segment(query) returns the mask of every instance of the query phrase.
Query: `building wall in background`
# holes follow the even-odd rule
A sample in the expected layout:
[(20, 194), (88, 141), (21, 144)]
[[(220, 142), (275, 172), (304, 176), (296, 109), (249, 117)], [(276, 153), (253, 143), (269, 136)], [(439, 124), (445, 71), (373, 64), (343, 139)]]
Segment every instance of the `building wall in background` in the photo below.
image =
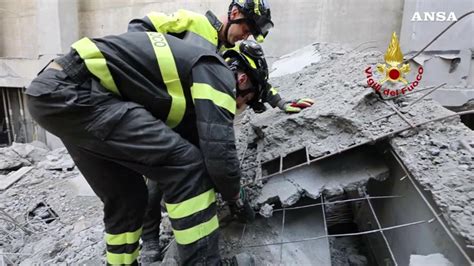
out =
[[(425, 70), (422, 83), (423, 86), (436, 86), (444, 83), (448, 85), (433, 93), (433, 98), (445, 106), (454, 107), (462, 106), (474, 98), (474, 14), (459, 21), (453, 26), (416, 58), (413, 64), (422, 65)], [(458, 18), (469, 11), (474, 11), (474, 0), (438, 0), (434, 1), (418, 0), (405, 0), (400, 40), (402, 49), (407, 56), (412, 55), (420, 50), (454, 21), (412, 21), (415, 12), (419, 12), (423, 19), (425, 12), (445, 12), (447, 17), (451, 11)]]
[[(347, 43), (356, 45), (363, 42), (372, 41), (375, 46), (383, 49), (389, 41), (391, 31), (400, 31), (404, 0), (395, 0), (391, 1), (381, 0), (295, 0), (291, 1), (275, 0), (269, 0), (272, 10), (275, 26), (264, 45), (267, 55), (271, 57), (278, 57), (313, 42), (336, 42)], [(178, 9), (183, 8), (203, 13), (207, 10), (213, 10), (217, 15), (226, 14), (229, 1), (225, 0), (181, 0), (171, 1), (159, 0), (155, 1), (145, 0), (78, 0), (79, 36), (97, 37), (109, 34), (116, 34), (126, 31), (127, 25), (132, 18), (141, 17), (151, 11), (158, 11), (170, 13)], [(38, 58), (39, 47), (45, 47), (39, 44), (39, 31), (36, 25), (42, 20), (38, 15), (37, 1), (42, 2), (41, 6), (45, 5), (56, 0), (0, 0), (0, 21), (2, 30), (0, 32), (0, 57)], [(61, 21), (52, 16), (51, 23), (67, 23), (66, 16)], [(49, 30), (55, 29), (56, 25), (50, 25)]]

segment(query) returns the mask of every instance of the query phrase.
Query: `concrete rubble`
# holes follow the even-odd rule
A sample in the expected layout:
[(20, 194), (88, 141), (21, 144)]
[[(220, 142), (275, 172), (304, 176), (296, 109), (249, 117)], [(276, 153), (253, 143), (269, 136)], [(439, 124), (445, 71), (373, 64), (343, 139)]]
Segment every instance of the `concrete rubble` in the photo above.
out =
[[(369, 153), (353, 151), (338, 155), (346, 164), (334, 164), (330, 158), (308, 168), (293, 170), (301, 175), (281, 175), (264, 182), (254, 179), (262, 175), (257, 162), (265, 162), (306, 147), (311, 158), (339, 152), (351, 146), (367, 142), (373, 145), (376, 139), (409, 125), (396, 114), (384, 119), (375, 120), (393, 111), (376, 97), (368, 87), (364, 74), (365, 67), (381, 62), (384, 56), (381, 52), (345, 47), (334, 44), (314, 43), (285, 58), (286, 62), (274, 63), (279, 70), (272, 75), (271, 82), (287, 100), (308, 97), (315, 99), (315, 105), (297, 114), (288, 115), (277, 109), (270, 109), (260, 115), (246, 110), (239, 119), (236, 138), (239, 155), (245, 155), (242, 165), (244, 182), (254, 205), (260, 208), (261, 215), (269, 218), (269, 222), (247, 227), (245, 239), (235, 238), (230, 231), (241, 232), (241, 226), (224, 228), (223, 255), (232, 253), (237, 244), (251, 244), (282, 240), (277, 233), (281, 214), (275, 211), (275, 205), (290, 206), (298, 203), (304, 198), (317, 199), (322, 195), (337, 195), (347, 190), (356, 190), (366, 184), (369, 179), (385, 180), (388, 176), (388, 167)], [(105, 246), (103, 238), (102, 203), (92, 192), (64, 148), (51, 151), (42, 143), (14, 144), (9, 147), (0, 149), (0, 175), (6, 175), (28, 165), (34, 168), (4, 191), (0, 191), (0, 217), (7, 215), (13, 219), (0, 222), (0, 247), (6, 259), (20, 265), (65, 263), (103, 265)], [(386, 143), (397, 153), (410, 172), (425, 190), (429, 190), (434, 201), (443, 212), (443, 216), (454, 232), (465, 240), (466, 244), (474, 245), (474, 165), (473, 154), (465, 143), (474, 140), (474, 133), (455, 118), (413, 129), (387, 139)], [(415, 93), (394, 101), (396, 108), (408, 110), (404, 115), (414, 124), (452, 113), (427, 97), (411, 107), (410, 104), (423, 93)], [(299, 251), (306, 250), (310, 253), (317, 247), (300, 243), (284, 250), (284, 261), (279, 260), (279, 249), (269, 247), (254, 250), (263, 262), (290, 264), (295, 256), (300, 256), (300, 261), (315, 262), (311, 256), (303, 256)], [(323, 246), (342, 261), (340, 265), (367, 265), (367, 258), (357, 250), (343, 243), (329, 243), (326, 239), (317, 245)], [(299, 235), (286, 235), (283, 240), (322, 235), (324, 229), (323, 225), (310, 232), (297, 226), (299, 218), (295, 218), (295, 228)], [(171, 240), (169, 222), (163, 225), (162, 243), (165, 247)], [(38, 206), (54, 211), (57, 217), (39, 213)], [(286, 64), (295, 64), (306, 67), (295, 71)], [(321, 261), (329, 261), (329, 254), (318, 254)], [(307, 179), (306, 170), (321, 179)], [(309, 219), (304, 212), (293, 216)], [(357, 243), (357, 239), (346, 241)]]
[[(306, 148), (313, 159), (328, 154), (335, 154), (351, 146), (362, 143), (375, 144), (374, 140), (398, 130), (409, 126), (402, 118), (395, 114), (387, 118), (378, 119), (394, 111), (380, 100), (368, 87), (364, 71), (368, 66), (383, 62), (383, 53), (376, 51), (358, 51), (350, 48), (332, 44), (315, 43), (302, 49), (310, 49), (314, 55), (319, 53), (318, 62), (309, 64), (301, 71), (286, 75), (279, 74), (271, 79), (272, 85), (277, 88), (285, 99), (314, 98), (315, 105), (297, 114), (288, 115), (277, 109), (270, 109), (260, 115), (247, 111), (241, 121), (243, 128), (237, 138), (241, 147), (251, 144), (257, 147), (246, 154), (256, 153), (262, 163), (285, 155), (296, 150)], [(465, 143), (474, 141), (474, 133), (456, 117), (439, 122), (432, 123), (402, 133), (388, 139), (389, 144), (397, 153), (415, 179), (427, 190), (431, 191), (434, 200), (454, 232), (459, 235), (471, 246), (474, 242), (473, 196), (474, 186), (474, 155)], [(403, 114), (413, 124), (448, 115), (453, 113), (427, 97), (412, 105), (417, 98), (428, 91), (407, 95), (394, 100), (396, 108), (407, 111)], [(300, 184), (291, 182), (283, 175), (277, 179), (270, 178), (263, 188), (256, 202), (263, 203), (279, 196), (282, 205), (291, 205), (302, 193)], [(260, 174), (254, 170), (244, 172), (249, 180)], [(326, 184), (313, 184), (310, 189), (324, 191)], [(258, 163), (252, 156), (243, 163), (245, 169), (247, 160), (252, 167)], [(274, 185), (281, 181), (285, 189), (276, 190)], [(425, 89), (421, 84), (416, 90)]]

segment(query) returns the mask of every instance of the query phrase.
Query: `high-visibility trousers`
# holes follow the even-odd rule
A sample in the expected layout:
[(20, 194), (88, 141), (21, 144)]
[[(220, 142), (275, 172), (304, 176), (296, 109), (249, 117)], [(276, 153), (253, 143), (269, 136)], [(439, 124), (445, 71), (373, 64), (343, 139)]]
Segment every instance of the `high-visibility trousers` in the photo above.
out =
[(139, 242), (147, 200), (147, 191), (143, 176), (154, 180), (163, 193), (180, 256), (181, 264), (220, 265), (218, 242), (218, 220), (216, 214), (216, 202), (214, 190), (210, 179), (207, 174), (201, 153), (197, 147), (192, 145), (137, 103), (124, 101), (101, 86), (99, 82), (92, 78), (81, 79), (69, 76), (62, 71), (54, 69), (47, 69), (36, 78), (26, 90), (29, 110), (32, 116), (42, 127), (61, 138), (76, 164), (94, 191), (104, 203), (104, 220), (105, 226), (108, 264), (136, 264), (139, 253)]

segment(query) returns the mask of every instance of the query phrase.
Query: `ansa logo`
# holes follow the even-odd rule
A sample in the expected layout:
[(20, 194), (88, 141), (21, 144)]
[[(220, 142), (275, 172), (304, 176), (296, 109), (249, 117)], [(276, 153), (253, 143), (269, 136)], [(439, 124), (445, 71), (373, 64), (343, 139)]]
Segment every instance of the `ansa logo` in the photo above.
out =
[[(372, 66), (367, 67), (365, 70), (367, 80), (367, 84), (376, 91), (376, 93), (388, 96), (396, 96), (403, 95), (417, 87), (422, 78), (423, 71), (423, 67), (419, 66), (417, 73), (416, 80), (412, 82), (408, 82), (405, 78), (405, 75), (410, 72), (410, 68), (409, 64), (403, 64), (403, 56), (396, 33), (394, 32), (389, 46), (384, 56), (385, 64), (377, 64), (376, 69), (381, 79), (378, 81), (375, 80), (374, 74), (372, 71)], [(396, 86), (401, 82), (404, 86), (402, 87)]]
[(432, 21), (430, 22), (438, 21), (442, 22), (447, 21), (457, 21), (456, 15), (452, 12), (450, 12), (447, 16), (446, 12), (423, 12), (422, 14), (419, 12), (415, 12), (412, 17), (410, 21)]

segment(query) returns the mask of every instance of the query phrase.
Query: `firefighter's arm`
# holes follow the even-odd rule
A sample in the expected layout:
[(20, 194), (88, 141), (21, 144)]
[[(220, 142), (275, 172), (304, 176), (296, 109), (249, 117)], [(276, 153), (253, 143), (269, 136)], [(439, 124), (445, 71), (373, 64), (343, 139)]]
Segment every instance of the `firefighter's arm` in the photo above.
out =
[(236, 109), (236, 105), (234, 93), (235, 79), (231, 71), (225, 67), (216, 59), (206, 59), (195, 65), (192, 72), (193, 80), (191, 92), (195, 108), (197, 128), (198, 129), (200, 148), (209, 174), (217, 189), (222, 195), (225, 200), (232, 200), (239, 194), (241, 174), (236, 150), (233, 124), (233, 120)]
[(142, 19), (134, 19), (129, 23), (128, 28), (128, 32), (137, 32), (150, 31), (164, 33), (180, 33), (186, 31), (189, 26), (190, 21), (184, 10), (180, 10), (170, 15), (164, 13), (156, 12), (152, 12), (148, 14)]
[(313, 100), (308, 98), (304, 98), (292, 101), (288, 101), (282, 98), (279, 94), (277, 90), (269, 84), (266, 84), (269, 86), (267, 90), (266, 97), (265, 101), (269, 103), (273, 108), (278, 107), (287, 113), (297, 113), (301, 111), (303, 109), (309, 107), (314, 104)]

